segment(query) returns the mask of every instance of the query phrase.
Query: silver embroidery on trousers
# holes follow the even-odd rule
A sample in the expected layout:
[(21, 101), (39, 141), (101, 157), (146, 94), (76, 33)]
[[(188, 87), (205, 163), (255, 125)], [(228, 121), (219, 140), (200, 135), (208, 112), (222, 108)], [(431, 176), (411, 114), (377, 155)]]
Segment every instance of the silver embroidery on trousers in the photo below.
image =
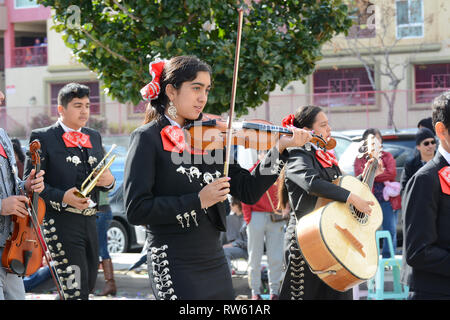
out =
[[(288, 236), (290, 236), (289, 251), (289, 268), (288, 272), (290, 273), (290, 288), (291, 300), (303, 300), (304, 291), (304, 279), (305, 261), (297, 242), (296, 232), (295, 227), (291, 228), (292, 224), (291, 222), (288, 228), (287, 227)], [(291, 215), (295, 215), (295, 213), (291, 213)]]
[[(164, 245), (160, 247), (151, 247), (149, 256), (151, 260), (152, 272), (154, 284), (157, 291), (157, 298), (167, 300), (165, 299), (174, 300), (178, 297), (174, 294), (174, 290), (172, 287), (173, 283), (171, 279), (170, 273), (169, 262), (166, 258), (167, 258), (167, 254), (166, 250), (168, 249), (168, 245)], [(181, 216), (181, 222), (183, 221)]]

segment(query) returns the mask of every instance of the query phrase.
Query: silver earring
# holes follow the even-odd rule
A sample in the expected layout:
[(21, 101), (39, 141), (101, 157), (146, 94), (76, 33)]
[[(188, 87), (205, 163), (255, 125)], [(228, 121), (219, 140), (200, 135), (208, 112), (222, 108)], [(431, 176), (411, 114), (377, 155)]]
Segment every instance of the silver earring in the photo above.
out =
[(177, 110), (172, 101), (169, 101), (169, 106), (167, 111), (169, 116), (173, 119), (175, 120), (177, 117)]

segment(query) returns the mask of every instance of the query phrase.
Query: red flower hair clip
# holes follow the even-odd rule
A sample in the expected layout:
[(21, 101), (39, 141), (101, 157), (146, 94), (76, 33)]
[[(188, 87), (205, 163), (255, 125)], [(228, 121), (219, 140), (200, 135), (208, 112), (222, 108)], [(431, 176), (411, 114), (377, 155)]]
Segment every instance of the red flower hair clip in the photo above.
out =
[(294, 114), (291, 114), (287, 116), (282, 120), (282, 125), (283, 127), (287, 127), (294, 126), (294, 121), (295, 117)]
[(154, 100), (158, 98), (160, 91), (160, 77), (164, 68), (164, 64), (168, 61), (157, 58), (157, 59), (149, 64), (149, 72), (152, 77), (152, 81), (140, 90), (140, 92), (144, 100)]

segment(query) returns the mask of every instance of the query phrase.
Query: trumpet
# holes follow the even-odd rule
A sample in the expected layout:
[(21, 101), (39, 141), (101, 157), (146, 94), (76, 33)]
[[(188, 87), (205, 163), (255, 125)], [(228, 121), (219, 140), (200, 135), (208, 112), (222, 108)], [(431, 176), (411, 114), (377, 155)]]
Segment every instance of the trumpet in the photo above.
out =
[(113, 144), (108, 152), (81, 185), (80, 191), (73, 192), (75, 195), (81, 198), (86, 198), (88, 194), (92, 191), (103, 172), (109, 168), (112, 164), (116, 157), (114, 154), (105, 165), (107, 159), (111, 153), (117, 146), (116, 144)]

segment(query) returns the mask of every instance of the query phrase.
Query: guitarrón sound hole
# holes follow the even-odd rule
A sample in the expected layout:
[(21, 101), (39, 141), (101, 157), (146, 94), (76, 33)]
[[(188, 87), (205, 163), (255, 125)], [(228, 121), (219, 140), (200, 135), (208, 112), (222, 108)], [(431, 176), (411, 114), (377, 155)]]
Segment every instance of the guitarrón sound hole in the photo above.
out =
[(358, 210), (352, 205), (350, 205), (350, 210), (353, 216), (358, 222), (358, 223), (362, 224), (366, 224), (368, 221), (369, 216), (366, 214)]

